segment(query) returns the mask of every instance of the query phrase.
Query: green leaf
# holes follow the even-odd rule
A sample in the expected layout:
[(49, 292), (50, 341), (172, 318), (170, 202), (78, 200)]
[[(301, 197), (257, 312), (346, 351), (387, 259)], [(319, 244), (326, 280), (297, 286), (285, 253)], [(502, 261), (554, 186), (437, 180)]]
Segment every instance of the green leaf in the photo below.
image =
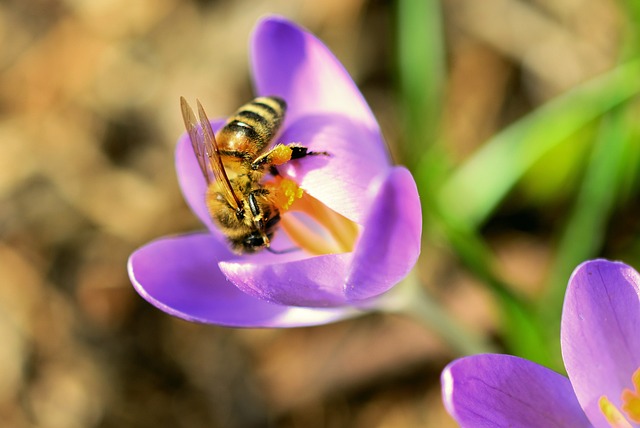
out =
[(618, 67), (612, 71), (570, 91), (536, 110), (493, 137), (466, 162), (458, 168), (440, 190), (438, 198), (442, 210), (454, 221), (471, 228), (475, 228), (482, 224), (531, 166), (550, 150), (583, 127), (640, 92), (640, 60), (635, 60)]
[(613, 111), (603, 118), (597, 141), (593, 148), (591, 158), (574, 205), (561, 238), (550, 280), (550, 284), (540, 306), (543, 313), (543, 323), (558, 328), (550, 327), (550, 331), (559, 331), (560, 318), (566, 286), (571, 272), (582, 262), (598, 255), (605, 239), (609, 219), (619, 195), (623, 189), (622, 182), (626, 154), (629, 146), (637, 144), (631, 137), (630, 127), (625, 120), (628, 116), (624, 114), (624, 109), (620, 108)]

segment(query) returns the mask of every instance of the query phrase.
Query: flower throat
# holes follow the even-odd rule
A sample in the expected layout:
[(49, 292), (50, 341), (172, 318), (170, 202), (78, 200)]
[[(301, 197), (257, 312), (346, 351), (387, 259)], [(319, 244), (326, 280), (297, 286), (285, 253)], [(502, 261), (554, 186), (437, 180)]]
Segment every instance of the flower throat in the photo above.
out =
[(598, 403), (602, 413), (611, 427), (616, 428), (633, 428), (632, 422), (636, 424), (640, 424), (640, 367), (632, 374), (632, 383), (634, 387), (633, 391), (626, 388), (622, 391), (621, 398), (621, 405), (619, 410), (606, 396), (600, 397)]
[(314, 255), (349, 252), (353, 250), (357, 238), (359, 234), (359, 225), (331, 209), (321, 202), (304, 191), (293, 180), (278, 176), (272, 181), (265, 183), (268, 188), (274, 189), (275, 201), (281, 213), (280, 227), (289, 237), (296, 246)]

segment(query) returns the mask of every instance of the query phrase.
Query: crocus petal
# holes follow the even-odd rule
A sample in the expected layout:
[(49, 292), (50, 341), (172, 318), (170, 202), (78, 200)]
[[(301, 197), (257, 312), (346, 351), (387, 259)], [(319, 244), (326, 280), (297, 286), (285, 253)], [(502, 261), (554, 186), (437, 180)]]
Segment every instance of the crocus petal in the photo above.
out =
[[(217, 235), (221, 236), (219, 230), (213, 223), (205, 203), (205, 197), (207, 185), (187, 133), (183, 133), (178, 141), (175, 152), (176, 160), (176, 171), (180, 188), (187, 203), (191, 209), (208, 229)], [(215, 132), (224, 124), (224, 120), (212, 121), (212, 126)]]
[[(279, 95), (287, 101), (288, 106), (283, 133), (280, 139), (283, 143), (297, 142), (307, 146), (312, 150), (329, 152), (331, 156), (327, 159), (317, 158), (294, 162), (282, 169), (283, 174), (292, 177), (310, 194), (341, 214), (357, 222), (361, 222), (363, 196), (374, 177), (388, 167), (390, 163), (379, 127), (366, 102), (349, 75), (325, 45), (312, 35), (293, 24), (280, 18), (267, 18), (259, 24), (253, 36), (253, 74), (258, 94), (264, 95)], [(340, 183), (340, 192), (336, 188), (335, 183)]]
[(394, 167), (376, 191), (375, 197), (370, 204), (371, 208), (363, 225), (363, 231), (356, 246), (345, 286), (346, 296), (351, 300), (361, 300), (370, 298), (385, 292), (407, 275), (417, 260), (420, 250), (422, 223), (420, 202), (415, 182), (409, 171), (402, 167)]
[(448, 411), (462, 427), (485, 428), (507, 427), (538, 428), (543, 427), (568, 428), (591, 427), (574, 394), (569, 379), (544, 367), (520, 358), (506, 355), (485, 354), (468, 357), (457, 360), (448, 365), (443, 372), (441, 378), (444, 404)]
[[(287, 101), (288, 112), (285, 124), (295, 122), (301, 117), (328, 114), (342, 115), (379, 133), (379, 127), (368, 105), (346, 70), (325, 45), (313, 35), (284, 18), (270, 17), (259, 22), (254, 32), (252, 40), (252, 55), (253, 75), (257, 93), (261, 95), (279, 95)], [(385, 159), (384, 144), (371, 148), (381, 152), (380, 157)]]
[[(351, 254), (330, 254), (305, 258), (293, 261), (284, 259), (280, 262), (260, 262), (263, 257), (254, 257), (237, 261), (225, 261), (220, 263), (220, 268), (226, 276), (240, 289), (246, 293), (258, 298), (275, 303), (294, 306), (317, 307), (327, 307), (345, 305), (347, 301), (343, 289), (344, 280)], [(269, 261), (274, 258), (265, 255)]]
[(640, 367), (640, 277), (636, 271), (623, 263), (596, 260), (583, 263), (574, 272), (570, 279), (565, 298), (562, 320), (561, 341), (564, 362), (577, 396), (586, 413), (596, 427), (609, 427), (598, 408), (598, 400), (603, 394), (616, 406), (620, 406), (620, 395), (624, 387), (632, 388), (631, 377), (634, 371)]
[(135, 288), (142, 297), (160, 309), (172, 315), (191, 321), (216, 324), (233, 327), (293, 327), (325, 324), (357, 315), (356, 311), (349, 309), (321, 309), (290, 307), (273, 304), (244, 293), (227, 280), (217, 266), (216, 260), (233, 257), (225, 245), (209, 234), (194, 234), (168, 238), (164, 238), (150, 243), (134, 252), (129, 259), (128, 268), (131, 280)]

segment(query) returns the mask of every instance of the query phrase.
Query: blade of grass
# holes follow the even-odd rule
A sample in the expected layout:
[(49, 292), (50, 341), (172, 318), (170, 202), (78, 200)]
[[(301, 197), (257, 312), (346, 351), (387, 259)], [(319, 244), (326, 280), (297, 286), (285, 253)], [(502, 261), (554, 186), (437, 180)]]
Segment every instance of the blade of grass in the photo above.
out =
[(480, 226), (528, 169), (546, 153), (582, 127), (640, 92), (640, 60), (634, 60), (618, 67), (612, 71), (566, 93), (513, 124), (492, 138), (465, 163), (457, 169), (440, 190), (438, 200), (442, 210), (453, 221), (471, 228)]
[(591, 158), (574, 205), (561, 238), (546, 293), (541, 300), (539, 305), (542, 317), (541, 322), (549, 327), (547, 331), (553, 335), (548, 342), (559, 344), (559, 335), (560, 319), (566, 286), (571, 273), (581, 262), (597, 256), (605, 239), (607, 224), (619, 194), (623, 188), (621, 184), (628, 145), (637, 143), (632, 140), (626, 120), (629, 116), (624, 114), (624, 109), (620, 108), (614, 110), (604, 117), (592, 153)]
[(470, 272), (492, 290), (499, 303), (502, 318), (500, 336), (505, 352), (521, 356), (549, 367), (559, 368), (553, 355), (548, 352), (544, 344), (544, 334), (539, 330), (540, 326), (535, 322), (536, 318), (535, 308), (510, 286), (499, 279), (491, 267), (496, 265), (492, 259), (491, 252), (480, 236), (474, 231), (457, 228), (438, 215), (436, 211), (432, 209), (426, 219), (431, 234), (437, 234), (444, 237), (453, 250)]
[(398, 44), (397, 48), (398, 60), (398, 75), (405, 129), (404, 162), (410, 168), (415, 166), (419, 157), (415, 153), (423, 153), (438, 131), (444, 84), (444, 53), (440, 4), (439, 0), (398, 0), (397, 18)]
[(621, 2), (622, 16), (626, 18), (626, 25), (623, 27), (625, 31), (623, 39), (622, 52), (623, 57), (636, 57), (640, 51), (640, 3), (636, 0), (625, 0)]
[(640, 144), (636, 144), (640, 139), (640, 124), (637, 120), (640, 115), (640, 99), (635, 99), (628, 107), (626, 113), (630, 119), (626, 119), (626, 125), (629, 130), (629, 141), (626, 145), (625, 153), (623, 155), (623, 167), (621, 171), (620, 189), (620, 204), (627, 204), (635, 198), (638, 192), (640, 185)]

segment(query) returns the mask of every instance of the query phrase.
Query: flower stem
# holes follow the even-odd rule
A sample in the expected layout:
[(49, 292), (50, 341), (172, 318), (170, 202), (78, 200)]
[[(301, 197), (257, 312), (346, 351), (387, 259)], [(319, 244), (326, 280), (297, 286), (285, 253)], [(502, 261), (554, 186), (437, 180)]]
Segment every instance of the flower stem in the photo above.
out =
[(458, 355), (469, 355), (496, 352), (496, 350), (487, 340), (469, 332), (435, 301), (422, 286), (414, 269), (401, 283), (396, 286), (383, 305), (383, 309), (388, 312), (393, 312), (406, 315), (422, 323), (428, 328), (434, 331), (444, 339)]

